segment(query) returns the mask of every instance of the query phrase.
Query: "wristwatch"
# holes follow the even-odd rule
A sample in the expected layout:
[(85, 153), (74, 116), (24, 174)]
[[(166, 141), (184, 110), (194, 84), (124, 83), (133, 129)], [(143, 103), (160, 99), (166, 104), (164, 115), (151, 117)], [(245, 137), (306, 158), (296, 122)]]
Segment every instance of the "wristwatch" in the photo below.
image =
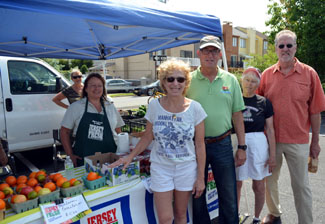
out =
[(246, 151), (247, 147), (247, 145), (238, 145), (238, 149), (242, 149), (242, 150)]

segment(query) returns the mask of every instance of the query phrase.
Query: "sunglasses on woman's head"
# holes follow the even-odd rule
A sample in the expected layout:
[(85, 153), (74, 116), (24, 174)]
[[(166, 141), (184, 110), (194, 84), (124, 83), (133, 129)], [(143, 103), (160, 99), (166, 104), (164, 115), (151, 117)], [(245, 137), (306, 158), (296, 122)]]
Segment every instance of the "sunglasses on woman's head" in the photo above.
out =
[(285, 44), (281, 44), (278, 46), (281, 50), (282, 49), (286, 46), (288, 48), (292, 48), (293, 46), (293, 44), (289, 44), (283, 45)]
[(82, 78), (82, 76), (72, 76), (72, 79), (75, 79)]
[(183, 83), (186, 79), (183, 77), (175, 77), (177, 78), (173, 77), (168, 77), (166, 78), (167, 82), (170, 82), (171, 83), (175, 81), (175, 79), (176, 79), (178, 83)]

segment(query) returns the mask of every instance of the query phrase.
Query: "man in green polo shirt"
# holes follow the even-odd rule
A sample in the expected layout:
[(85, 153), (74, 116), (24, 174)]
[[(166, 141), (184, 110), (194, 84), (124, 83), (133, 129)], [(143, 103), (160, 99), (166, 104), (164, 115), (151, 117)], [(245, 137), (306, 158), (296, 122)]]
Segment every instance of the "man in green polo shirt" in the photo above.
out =
[[(219, 210), (219, 223), (239, 223), (238, 216), (235, 165), (240, 166), (244, 164), (246, 157), (245, 133), (242, 112), (245, 108), (241, 91), (240, 86), (235, 76), (219, 68), (217, 64), (221, 57), (221, 42), (219, 38), (214, 36), (206, 36), (200, 40), (200, 48), (197, 52), (198, 57), (200, 58), (201, 66), (192, 73), (192, 79), (190, 87), (187, 93), (187, 97), (197, 101), (202, 105), (208, 116), (205, 120), (206, 165), (205, 174), (205, 184), (207, 180), (208, 166), (210, 163), (218, 192)], [(211, 223), (206, 202), (205, 193), (199, 198), (193, 198), (193, 224), (206, 224)], [(238, 149), (234, 160), (230, 135), (232, 127), (233, 122), (238, 141)]]

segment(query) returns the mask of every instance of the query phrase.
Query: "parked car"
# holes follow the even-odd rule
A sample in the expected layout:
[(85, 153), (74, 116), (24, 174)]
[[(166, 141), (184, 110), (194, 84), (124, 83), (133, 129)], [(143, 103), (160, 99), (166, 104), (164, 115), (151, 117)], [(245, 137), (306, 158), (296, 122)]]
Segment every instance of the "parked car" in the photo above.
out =
[(134, 89), (133, 85), (132, 87), (132, 82), (129, 82), (125, 80), (121, 79), (107, 79), (106, 82), (106, 88), (108, 93), (117, 92), (132, 92)]
[(158, 80), (148, 85), (140, 87), (141, 88), (135, 88), (133, 92), (135, 92), (133, 93), (139, 96), (143, 94), (150, 96), (152, 96), (156, 91), (163, 92), (162, 88), (160, 86), (160, 81)]

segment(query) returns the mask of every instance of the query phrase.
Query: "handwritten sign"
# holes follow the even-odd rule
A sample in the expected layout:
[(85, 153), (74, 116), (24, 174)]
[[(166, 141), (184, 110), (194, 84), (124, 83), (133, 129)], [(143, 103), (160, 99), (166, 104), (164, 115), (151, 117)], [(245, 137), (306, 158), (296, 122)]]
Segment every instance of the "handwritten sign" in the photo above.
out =
[[(41, 210), (46, 224), (56, 223), (70, 223), (76, 220), (75, 216), (79, 217), (81, 212), (82, 213), (85, 211), (89, 210), (89, 208), (83, 196), (79, 195), (71, 198), (65, 198), (63, 199), (63, 203), (59, 204), (55, 204), (54, 202), (49, 204), (40, 205)], [(81, 217), (83, 216), (82, 214)]]

